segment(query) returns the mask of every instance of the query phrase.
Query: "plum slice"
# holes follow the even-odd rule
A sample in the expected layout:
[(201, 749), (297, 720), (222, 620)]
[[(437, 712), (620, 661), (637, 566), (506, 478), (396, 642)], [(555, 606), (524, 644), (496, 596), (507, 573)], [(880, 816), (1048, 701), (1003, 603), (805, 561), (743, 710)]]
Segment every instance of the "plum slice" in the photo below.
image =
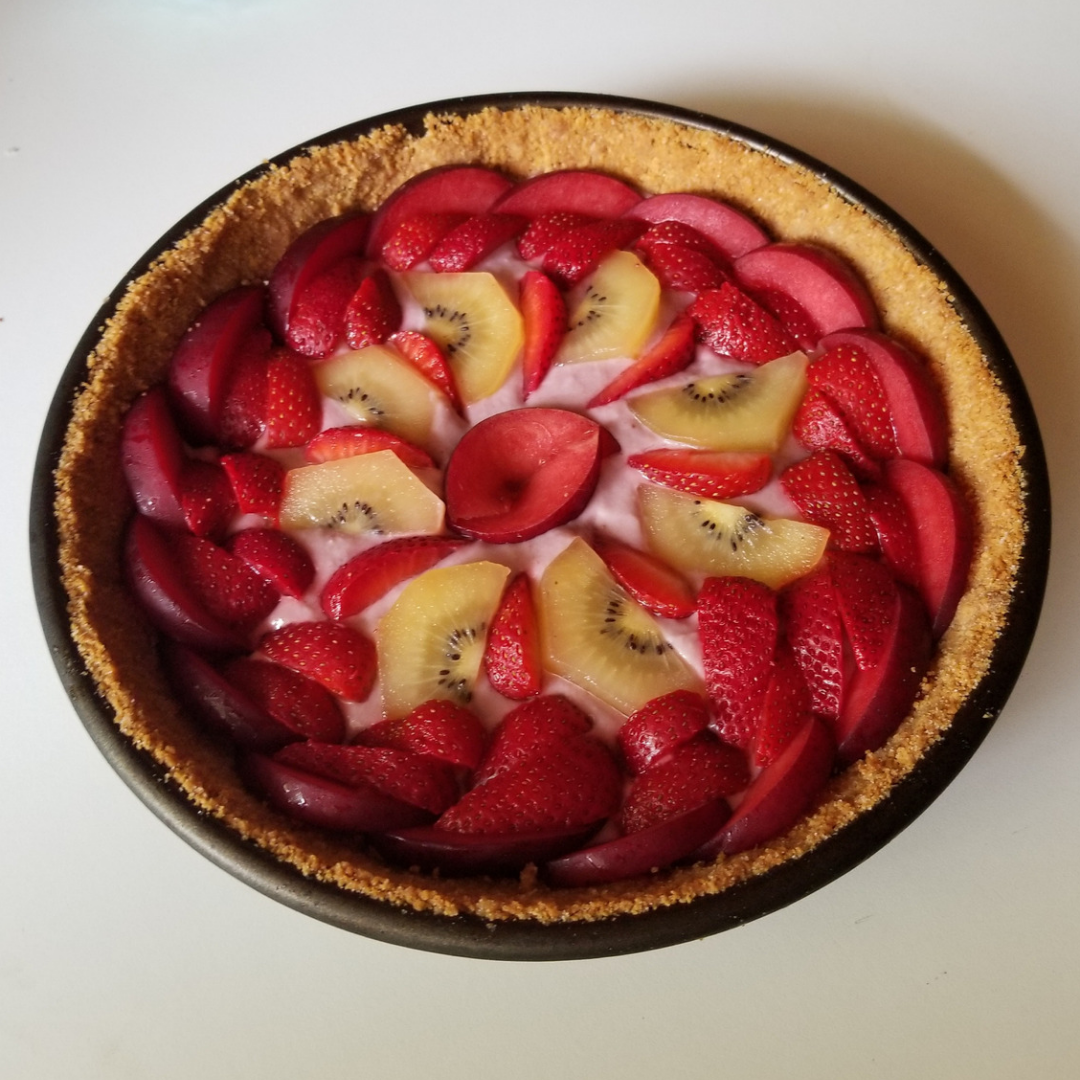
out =
[(543, 174), (521, 183), (502, 196), (492, 209), (503, 214), (518, 214), (533, 218), (551, 213), (571, 213), (597, 218), (617, 218), (641, 201), (641, 197), (637, 191), (616, 178), (589, 170), (565, 170)]
[(185, 450), (173, 418), (164, 387), (159, 385), (152, 388), (135, 401), (125, 417), (121, 437), (121, 466), (140, 514), (166, 525), (184, 529), (188, 523), (183, 503), (184, 480), (183, 475), (187, 460)]
[(702, 196), (686, 193), (668, 193), (648, 197), (626, 212), (628, 217), (654, 224), (666, 221), (675, 221), (689, 226), (709, 239), (723, 255), (732, 261), (769, 243), (769, 238), (761, 228), (748, 217), (728, 204)]

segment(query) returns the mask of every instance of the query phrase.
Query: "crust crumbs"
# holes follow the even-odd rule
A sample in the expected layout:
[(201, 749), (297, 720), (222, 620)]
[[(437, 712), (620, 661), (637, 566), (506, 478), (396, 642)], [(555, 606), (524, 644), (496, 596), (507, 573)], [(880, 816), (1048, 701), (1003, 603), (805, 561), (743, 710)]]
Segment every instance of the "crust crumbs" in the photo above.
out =
[[(1006, 397), (938, 281), (886, 226), (802, 168), (694, 126), (594, 109), (529, 106), (505, 111), (489, 109), (467, 117), (430, 115), (420, 137), (389, 126), (356, 140), (310, 149), (239, 188), (138, 279), (130, 283), (90, 358), (86, 381), (77, 398), (55, 482), (62, 579), (68, 594), (72, 637), (123, 733), (154, 759), (196, 806), (303, 874), (397, 906), (449, 916), (467, 913), (489, 920), (588, 921), (653, 910), (722, 891), (812, 849), (890, 793), (947, 727), (956, 711), (985, 674), (1014, 586), (1025, 528), (1020, 444)], [(597, 888), (548, 889), (527, 872), (519, 881), (451, 880), (388, 867), (363, 850), (295, 824), (272, 811), (239, 784), (227, 749), (211, 741), (176, 706), (157, 663), (153, 631), (123, 585), (120, 554), (131, 502), (117, 463), (121, 418), (137, 395), (163, 377), (176, 343), (204, 305), (235, 285), (264, 281), (292, 238), (326, 217), (354, 209), (375, 209), (401, 182), (429, 167), (458, 163), (488, 164), (518, 178), (555, 169), (586, 168), (611, 173), (650, 193), (684, 191), (719, 197), (749, 212), (779, 238), (816, 242), (834, 250), (857, 269), (879, 308), (885, 330), (923, 355), (942, 392), (951, 420), (951, 469), (974, 508), (977, 537), (971, 580), (914, 710), (888, 744), (833, 780), (814, 811), (787, 834), (757, 849), (718, 861)]]

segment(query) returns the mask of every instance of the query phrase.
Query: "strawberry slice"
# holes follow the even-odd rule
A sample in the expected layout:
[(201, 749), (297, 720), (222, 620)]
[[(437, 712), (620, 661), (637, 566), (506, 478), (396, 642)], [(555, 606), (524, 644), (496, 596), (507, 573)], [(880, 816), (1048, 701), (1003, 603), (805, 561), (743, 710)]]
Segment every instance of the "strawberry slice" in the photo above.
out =
[(274, 755), (273, 761), (352, 787), (370, 785), (384, 794), (435, 814), (441, 813), (455, 801), (458, 793), (453, 774), (445, 764), (406, 750), (388, 747), (372, 747), (307, 741), (289, 744)]
[(350, 347), (358, 350), (370, 345), (381, 344), (400, 328), (402, 319), (402, 309), (391, 285), (389, 277), (383, 269), (376, 269), (372, 274), (364, 279), (346, 306), (344, 313), (344, 328), (345, 338)]
[(841, 344), (833, 347), (808, 367), (807, 374), (809, 384), (835, 402), (862, 445), (876, 458), (885, 459), (897, 456), (896, 438), (888, 402), (875, 369), (863, 351), (850, 344)]
[(468, 270), (520, 233), (526, 227), (527, 219), (519, 215), (488, 212), (472, 216), (450, 230), (438, 241), (429, 256), (430, 265), (437, 272), (463, 272)]
[(757, 730), (778, 639), (777, 595), (764, 584), (741, 577), (707, 578), (698, 597), (699, 630), (706, 687), (716, 712), (713, 727), (724, 741), (748, 750)]
[(644, 231), (644, 224), (628, 218), (615, 218), (596, 221), (571, 229), (556, 240), (545, 255), (543, 265), (544, 271), (563, 287), (578, 283), (594, 270), (605, 255), (630, 244)]
[(452, 369), (445, 355), (433, 339), (418, 331), (407, 330), (394, 334), (388, 339), (388, 343), (392, 346), (438, 389), (444, 393), (455, 410), (460, 414), (464, 415), (464, 408)]
[(755, 299), (778, 320), (781, 325), (805, 352), (815, 349), (820, 335), (817, 325), (803, 306), (790, 295), (771, 289), (756, 289), (751, 291)]
[(294, 299), (285, 338), (287, 346), (309, 358), (323, 358), (330, 354), (343, 336), (345, 309), (359, 287), (364, 276), (364, 264), (362, 259), (353, 256), (342, 259), (314, 278)]
[(334, 572), (324, 587), (320, 597), (321, 608), (331, 620), (343, 620), (359, 613), (384, 596), (394, 587), (432, 567), (468, 542), (452, 537), (424, 536), (410, 536), (389, 540), (368, 549), (345, 563)]
[(781, 475), (781, 487), (807, 520), (830, 530), (829, 544), (833, 547), (844, 551), (871, 552), (878, 550), (877, 536), (866, 499), (855, 477), (837, 454), (827, 451), (817, 451), (807, 458), (788, 467)]
[(556, 241), (572, 229), (594, 222), (597, 219), (582, 214), (564, 211), (558, 211), (539, 215), (532, 220), (519, 238), (517, 244), (518, 251), (522, 259), (530, 261), (544, 257)]
[(504, 593), (490, 627), (484, 657), (484, 665), (489, 682), (499, 694), (512, 700), (523, 700), (540, 694), (543, 676), (539, 630), (530, 580), (527, 574), (519, 573), (511, 580)]
[(284, 467), (275, 459), (249, 451), (242, 451), (222, 456), (220, 461), (230, 480), (240, 511), (246, 514), (250, 512), (276, 521), (282, 497), (285, 473)]
[(880, 466), (860, 442), (837, 405), (826, 395), (811, 387), (806, 393), (793, 421), (792, 432), (796, 439), (805, 447), (812, 450), (833, 450), (843, 455), (859, 476), (874, 479), (880, 478)]
[(686, 310), (698, 325), (698, 338), (719, 355), (758, 364), (796, 352), (798, 347), (796, 341), (770, 313), (733, 285), (724, 282), (718, 289), (702, 292)]
[(271, 613), (280, 599), (278, 591), (244, 561), (208, 539), (188, 534), (177, 534), (174, 540), (174, 551), (180, 573), (186, 579), (205, 608), (215, 617), (246, 632), (251, 630)]
[(622, 777), (613, 756), (601, 743), (590, 737), (581, 737), (549, 744), (543, 754), (500, 772), (468, 792), (437, 820), (436, 828), (452, 832), (485, 834), (524, 832), (557, 827), (585, 826), (605, 819), (618, 809), (622, 791)]
[(769, 454), (742, 452), (728, 452), (682, 449), (655, 449), (630, 456), (626, 461), (629, 466), (641, 472), (655, 483), (678, 490), (720, 500), (758, 491), (769, 481), (772, 471), (772, 460)]
[(229, 477), (220, 463), (194, 459), (186, 462), (181, 477), (181, 503), (187, 527), (197, 536), (220, 539), (224, 536), (231, 521), (239, 510)]
[(522, 358), (523, 396), (524, 400), (538, 388), (548, 371), (552, 361), (567, 331), (567, 312), (565, 300), (555, 284), (542, 271), (532, 270), (525, 273), (520, 282), (519, 304), (523, 320), (524, 340)]
[(262, 436), (266, 424), (268, 364), (273, 345), (269, 332), (260, 327), (251, 333), (238, 349), (225, 382), (217, 425), (219, 447), (229, 450), (248, 449)]
[(452, 765), (470, 770), (475, 769), (483, 754), (486, 741), (486, 733), (483, 725), (474, 713), (460, 705), (444, 699), (436, 699), (420, 705), (405, 717), (381, 721), (364, 730), (357, 739), (362, 745), (391, 747), (438, 759)]
[(435, 462), (426, 451), (385, 430), (365, 425), (349, 425), (341, 427), (325, 429), (308, 442), (304, 450), (305, 461), (311, 465), (389, 449), (393, 451), (404, 464), (413, 469), (434, 468)]
[(594, 408), (617, 400), (633, 389), (681, 371), (693, 360), (695, 349), (695, 325), (692, 319), (684, 313), (677, 316), (659, 340), (648, 349), (588, 402), (587, 408)]
[(647, 553), (607, 537), (595, 537), (592, 546), (604, 561), (618, 582), (644, 607), (653, 614), (672, 619), (686, 619), (696, 611), (697, 603), (695, 594), (688, 581), (664, 562)]
[(266, 445), (270, 448), (302, 446), (320, 430), (322, 415), (322, 400), (308, 361), (285, 347), (273, 351), (268, 361), (267, 378)]
[(300, 599), (310, 587), (315, 577), (315, 569), (310, 556), (304, 548), (292, 537), (275, 529), (255, 527), (243, 530), (230, 536), (226, 545), (230, 552), (243, 560), (282, 593)]
[(393, 271), (407, 271), (426, 260), (440, 240), (455, 227), (468, 220), (469, 215), (460, 213), (436, 213), (419, 214), (401, 221), (390, 233), (382, 247), (382, 258)]
[(782, 640), (778, 646), (768, 687), (765, 694), (760, 724), (752, 755), (755, 766), (765, 767), (775, 762), (811, 717), (811, 697), (806, 681), (790, 647)]
[(866, 484), (863, 488), (872, 522), (877, 533), (879, 545), (884, 562), (899, 580), (912, 587), (918, 589), (920, 582), (919, 560), (916, 539), (916, 531), (905, 503), (895, 491), (882, 485)]
[(286, 625), (265, 635), (259, 643), (259, 650), (272, 661), (314, 680), (344, 699), (357, 702), (366, 700), (374, 685), (377, 667), (375, 645), (367, 636), (347, 626), (330, 622), (299, 622)]
[(719, 289), (729, 278), (722, 268), (708, 255), (699, 250), (679, 244), (657, 243), (646, 249), (646, 262), (665, 289), (699, 294), (711, 290)]
[(834, 552), (830, 556), (830, 567), (845, 631), (858, 667), (863, 670), (877, 668), (892, 632), (892, 622), (897, 604), (898, 586), (889, 570), (874, 558), (854, 553)]
[(676, 220), (663, 220), (652, 224), (638, 240), (635, 246), (650, 253), (656, 247), (674, 246), (699, 252), (717, 261), (724, 258), (714, 242), (697, 229), (684, 222)]
[(688, 812), (704, 804), (745, 789), (750, 780), (750, 772), (745, 755), (735, 747), (724, 744), (711, 733), (706, 731), (673, 749), (667, 757), (635, 780), (626, 797), (621, 816), (624, 833), (632, 834)]
[(795, 660), (801, 670), (809, 692), (812, 711), (835, 722), (840, 714), (846, 683), (843, 630), (838, 600), (829, 569), (827, 563), (789, 585), (780, 595), (780, 610), (788, 644)]
[(346, 723), (336, 698), (322, 685), (298, 673), (274, 663), (249, 657), (239, 657), (226, 664), (222, 671), (225, 678), (274, 719), (302, 737), (316, 739), (323, 742), (342, 742), (346, 735)]
[(639, 775), (659, 764), (673, 751), (705, 730), (710, 719), (706, 701), (699, 695), (687, 690), (678, 690), (649, 701), (629, 717), (618, 733), (618, 741), (630, 772)]

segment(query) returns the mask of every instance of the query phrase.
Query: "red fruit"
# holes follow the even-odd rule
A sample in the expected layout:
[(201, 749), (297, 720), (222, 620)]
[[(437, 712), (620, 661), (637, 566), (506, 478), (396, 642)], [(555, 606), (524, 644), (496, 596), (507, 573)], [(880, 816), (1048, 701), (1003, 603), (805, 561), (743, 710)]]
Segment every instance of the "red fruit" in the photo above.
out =
[(373, 687), (377, 671), (375, 644), (362, 633), (344, 625), (328, 622), (299, 622), (286, 625), (265, 635), (259, 643), (259, 650), (272, 661), (314, 680), (344, 699), (357, 702), (366, 700)]
[(349, 214), (322, 221), (302, 233), (289, 247), (275, 266), (268, 283), (270, 323), (279, 337), (294, 347), (292, 325), (294, 310), (298, 300), (314, 280), (343, 260), (353, 258), (363, 252), (370, 221), (367, 214)]
[(298, 673), (274, 663), (244, 656), (229, 661), (222, 670), (225, 678), (274, 719), (301, 737), (327, 742), (341, 742), (346, 734), (345, 720), (335, 697), (322, 685)]
[(278, 591), (244, 561), (210, 540), (187, 534), (177, 534), (172, 542), (179, 571), (186, 579), (206, 610), (220, 620), (245, 632), (251, 631), (274, 610), (280, 598)]
[(149, 618), (162, 632), (175, 640), (204, 651), (220, 653), (242, 651), (247, 647), (246, 637), (240, 630), (212, 614), (181, 570), (174, 551), (171, 535), (142, 514), (136, 514), (128, 529), (124, 551), (124, 567), (129, 584)]
[[(698, 230), (683, 222), (674, 220), (664, 220), (651, 225), (637, 241), (635, 246), (649, 253), (656, 247), (672, 246), (695, 251), (708, 256), (713, 260), (722, 257), (715, 243)], [(635, 217), (632, 211), (628, 216)]]
[(699, 293), (718, 288), (730, 279), (714, 259), (700, 251), (683, 245), (658, 243), (646, 248), (646, 262), (664, 288), (675, 291)]
[(900, 581), (918, 590), (920, 580), (919, 557), (916, 542), (916, 530), (904, 502), (896, 492), (887, 487), (877, 484), (865, 484), (863, 488), (872, 521), (876, 530), (883, 561)]
[(708, 860), (722, 851), (729, 855), (747, 850), (787, 831), (810, 806), (830, 776), (835, 756), (835, 743), (829, 729), (821, 719), (811, 717), (777, 760), (758, 775), (728, 822), (715, 837), (700, 849), (696, 856)]
[(657, 824), (594, 846), (577, 850), (548, 862), (544, 868), (544, 878), (555, 886), (568, 887), (595, 886), (655, 872), (689, 857), (724, 824), (730, 815), (730, 808), (725, 799), (719, 798), (705, 803), (689, 812), (666, 819)]
[(939, 471), (916, 462), (900, 459), (886, 465), (886, 484), (900, 496), (913, 527), (913, 536), (919, 570), (919, 591), (930, 614), (934, 637), (940, 637), (949, 626), (965, 589), (973, 553), (973, 532), (970, 514), (962, 495), (949, 478)]
[(266, 445), (270, 448), (294, 447), (302, 445), (320, 431), (322, 415), (322, 401), (309, 364), (306, 360), (288, 349), (275, 349), (269, 359), (267, 373)]
[(431, 814), (421, 808), (383, 794), (370, 784), (347, 785), (290, 766), (259, 754), (251, 754), (243, 761), (242, 768), (246, 780), (278, 810), (306, 824), (335, 831), (373, 832), (414, 826), (431, 821)]
[(838, 330), (876, 326), (877, 319), (875, 304), (848, 265), (825, 249), (806, 244), (776, 243), (755, 250), (737, 259), (734, 265), (736, 277), (745, 288), (754, 292), (780, 294), (796, 304), (811, 321), (815, 341)]
[(401, 221), (383, 244), (381, 254), (388, 266), (395, 271), (407, 271), (426, 260), (437, 244), (448, 232), (468, 219), (468, 214), (435, 212), (421, 214)]
[(413, 469), (434, 468), (435, 462), (426, 451), (385, 430), (365, 425), (351, 425), (325, 429), (309, 441), (304, 451), (305, 462), (313, 464), (389, 449), (393, 451), (404, 464)]
[(292, 303), (288, 329), (284, 336), (287, 347), (306, 357), (316, 359), (328, 356), (344, 337), (345, 309), (360, 286), (364, 276), (365, 264), (360, 257), (348, 257), (336, 263), (313, 279), (298, 293)]
[(523, 408), (493, 415), (469, 430), (455, 448), (446, 471), (446, 500), (448, 520), (463, 535), (493, 543), (512, 543), (526, 540), (573, 519), (585, 508), (598, 482), (600, 455), (600, 426), (585, 416), (559, 409)]
[(481, 721), (469, 710), (448, 700), (436, 699), (420, 705), (405, 717), (385, 720), (368, 727), (360, 735), (358, 741), (365, 746), (383, 746), (406, 750), (443, 761), (449, 764), (473, 771), (482, 757), (486, 741), (486, 733)]
[(621, 817), (624, 833), (634, 833), (679, 816), (707, 803), (742, 790), (750, 782), (750, 771), (744, 754), (734, 747), (722, 743), (709, 732), (704, 732), (673, 749), (661, 762), (655, 764), (634, 781), (625, 799)]
[(931, 658), (932, 637), (925, 611), (919, 600), (905, 588), (899, 587), (889, 616), (885, 641), (877, 664), (858, 671), (853, 675), (836, 728), (839, 759), (846, 764), (883, 745), (910, 711)]
[(388, 747), (348, 746), (310, 741), (289, 744), (273, 756), (276, 762), (352, 787), (370, 785), (383, 794), (436, 814), (440, 813), (453, 803), (458, 795), (457, 786), (452, 773), (445, 764), (406, 750)]
[(418, 331), (402, 331), (391, 336), (389, 343), (438, 389), (445, 394), (454, 408), (459, 414), (463, 414), (464, 409), (450, 364), (440, 348), (430, 337)]
[(182, 475), (182, 489), (181, 500), (185, 521), (190, 531), (200, 537), (222, 538), (238, 509), (231, 483), (220, 463), (193, 459), (185, 463)]
[(282, 496), (285, 470), (274, 458), (248, 451), (223, 455), (220, 461), (229, 478), (241, 512), (256, 514), (273, 520), (277, 518)]
[(720, 500), (758, 491), (769, 481), (772, 471), (772, 460), (768, 454), (679, 449), (656, 449), (632, 455), (626, 460), (629, 466), (639, 471), (655, 483), (678, 490)]
[(643, 706), (630, 716), (619, 731), (618, 740), (630, 772), (638, 776), (663, 761), (671, 752), (705, 730), (709, 720), (708, 705), (700, 695), (686, 690), (679, 690), (654, 699)]
[(614, 218), (624, 213), (640, 201), (640, 195), (632, 188), (613, 177), (588, 170), (566, 170), (546, 173), (523, 182), (502, 196), (493, 208), (501, 213), (522, 214), (532, 218), (556, 212), (572, 213), (601, 218)]
[(538, 388), (546, 374), (567, 330), (567, 312), (565, 300), (555, 284), (541, 271), (532, 270), (525, 273), (521, 280), (519, 302), (524, 328), (524, 343), (522, 356), (523, 400)]
[(844, 552), (832, 552), (829, 558), (830, 569), (846, 634), (859, 669), (876, 668), (880, 663), (892, 631), (891, 622), (895, 615), (898, 587), (890, 572), (883, 564), (868, 556)]
[(171, 399), (181, 423), (191, 439), (197, 442), (213, 442), (218, 434), (221, 411), (230, 374), (245, 343), (261, 322), (266, 294), (262, 287), (247, 286), (231, 290), (210, 304), (189, 327), (171, 359), (167, 379)]
[(701, 293), (687, 310), (698, 326), (698, 338), (719, 355), (758, 364), (787, 355), (797, 350), (796, 342), (773, 316), (733, 285), (725, 283), (717, 289)]
[(344, 328), (345, 338), (350, 348), (358, 350), (370, 345), (381, 344), (400, 328), (402, 317), (402, 309), (385, 271), (377, 268), (372, 274), (364, 279), (346, 306), (344, 313)]
[(854, 348), (864, 353), (874, 368), (888, 404), (898, 455), (930, 466), (943, 467), (948, 459), (948, 424), (940, 393), (924, 364), (905, 348), (884, 335), (868, 330), (853, 330), (835, 333), (821, 340), (820, 347), (828, 351), (841, 346)]
[(768, 687), (765, 694), (759, 729), (752, 754), (754, 765), (765, 767), (777, 760), (811, 715), (811, 698), (806, 682), (790, 648), (782, 640), (778, 646)]
[(243, 749), (272, 752), (300, 737), (295, 732), (281, 724), (233, 685), (205, 659), (179, 643), (166, 639), (162, 644), (163, 660), (172, 685), (178, 696), (197, 719), (210, 729), (226, 736)]
[(437, 272), (466, 272), (521, 232), (528, 222), (520, 215), (491, 212), (473, 215), (449, 231), (437, 242), (429, 257), (430, 266)]
[(249, 448), (260, 438), (265, 429), (267, 409), (267, 380), (269, 359), (273, 345), (270, 332), (260, 327), (253, 331), (239, 347), (230, 366), (225, 382), (217, 425), (217, 441), (220, 448), (227, 450)]
[(609, 538), (595, 537), (592, 545), (617, 580), (635, 600), (653, 614), (672, 619), (686, 618), (694, 613), (697, 605), (696, 596), (688, 581), (662, 561), (649, 554)]
[(524, 832), (551, 828), (585, 826), (601, 821), (617, 811), (622, 791), (622, 778), (612, 755), (600, 742), (588, 737), (549, 744), (544, 753), (497, 774), (468, 792), (438, 819), (436, 828), (454, 832), (490, 834)]
[(679, 314), (658, 341), (649, 348), (588, 402), (587, 408), (594, 408), (615, 401), (633, 389), (681, 371), (693, 360), (695, 349), (695, 324), (687, 314)]
[(581, 710), (562, 695), (548, 695), (526, 701), (509, 712), (495, 729), (489, 747), (477, 771), (475, 782), (478, 786), (499, 774), (537, 757), (542, 757), (552, 745), (575, 740), (590, 730), (593, 721)]
[(430, 568), (464, 545), (466, 541), (450, 537), (410, 536), (388, 540), (366, 550), (340, 566), (332, 575), (324, 587), (320, 597), (320, 604), (330, 619), (339, 621), (360, 613), (400, 583)]
[(768, 236), (750, 219), (730, 205), (701, 196), (683, 193), (671, 193), (652, 196), (641, 201), (627, 212), (627, 216), (650, 223), (678, 222), (688, 226), (708, 238), (727, 259), (732, 260), (768, 243)]
[(124, 418), (120, 452), (122, 469), (140, 514), (166, 525), (182, 528), (187, 524), (183, 503), (183, 477), (187, 462), (186, 454), (172, 415), (164, 387), (156, 386), (137, 399)]
[(522, 259), (531, 260), (543, 258), (556, 240), (572, 229), (589, 223), (597, 219), (583, 215), (566, 212), (554, 212), (540, 215), (532, 220), (519, 238), (517, 244), (518, 252)]
[(762, 583), (739, 577), (707, 578), (698, 597), (699, 629), (706, 686), (716, 713), (713, 727), (724, 741), (748, 750), (756, 732), (771, 673), (778, 637), (777, 595)]
[(820, 335), (814, 321), (802, 306), (791, 297), (783, 293), (768, 289), (751, 290), (755, 299), (777, 319), (787, 332), (804, 351), (813, 351)]
[(815, 451), (811, 456), (787, 468), (781, 475), (781, 487), (807, 520), (830, 530), (830, 546), (844, 551), (872, 552), (877, 550), (877, 536), (865, 497), (856, 479), (840, 457), (831, 451)]
[(800, 668), (810, 695), (810, 706), (813, 712), (833, 720), (839, 716), (846, 685), (843, 628), (838, 601), (827, 563), (787, 586), (780, 596), (780, 608), (786, 639), (796, 662)]
[(880, 466), (861, 444), (837, 405), (829, 397), (810, 387), (805, 395), (793, 421), (792, 432), (796, 439), (805, 447), (812, 450), (833, 450), (842, 455), (859, 476), (875, 479), (880, 478)]
[(639, 222), (624, 218), (616, 218), (597, 221), (571, 229), (553, 243), (544, 257), (543, 270), (560, 285), (566, 287), (581, 281), (595, 269), (604, 256), (617, 249), (625, 247), (634, 241), (645, 227)]
[(880, 459), (891, 458), (897, 455), (896, 441), (888, 403), (875, 369), (863, 351), (850, 345), (837, 345), (830, 349), (808, 367), (807, 375), (810, 385), (836, 403), (860, 443), (873, 456)]
[(494, 171), (483, 167), (452, 165), (429, 170), (414, 177), (396, 189), (382, 205), (373, 219), (368, 241), (368, 252), (373, 255), (380, 253), (389, 238), (403, 221), (421, 214), (435, 213), (471, 215), (486, 212), (498, 198), (512, 187), (511, 181)]
[(300, 599), (311, 586), (315, 575), (315, 569), (309, 554), (295, 539), (275, 529), (263, 528), (249, 528), (236, 533), (229, 537), (226, 546), (230, 552), (243, 560), (282, 593)]
[(512, 700), (523, 700), (540, 694), (543, 676), (539, 631), (530, 581), (527, 574), (519, 573), (509, 582), (490, 627), (484, 657), (485, 670), (489, 681), (495, 690), (503, 696)]

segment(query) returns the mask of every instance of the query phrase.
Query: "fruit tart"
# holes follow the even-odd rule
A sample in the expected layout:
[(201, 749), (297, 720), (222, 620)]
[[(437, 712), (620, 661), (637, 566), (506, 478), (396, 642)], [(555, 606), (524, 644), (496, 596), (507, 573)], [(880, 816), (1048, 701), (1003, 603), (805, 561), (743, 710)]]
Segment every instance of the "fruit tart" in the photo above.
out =
[(794, 897), (784, 880), (838, 873), (886, 838), (933, 796), (905, 794), (948, 745), (943, 774), (959, 767), (1008, 693), (986, 682), (1007, 638), (1017, 671), (1039, 602), (1039, 550), (1032, 555), (1032, 493), (1045, 502), (1037, 435), (1006, 354), (946, 266), (926, 264), (905, 226), (813, 164), (692, 113), (537, 97), (479, 101), (339, 133), (257, 171), (186, 221), (129, 284), (93, 341), (53, 479), (67, 633), (122, 739), (243, 857), (292, 883), (315, 882), (314, 914), (370, 932), (349, 908), (448, 927), (437, 948), (486, 954), (482, 936), (589, 931), (566, 955), (605, 951), (605, 926), (634, 927), (615, 947), (646, 947), (724, 926), (726, 896), (749, 918)]

